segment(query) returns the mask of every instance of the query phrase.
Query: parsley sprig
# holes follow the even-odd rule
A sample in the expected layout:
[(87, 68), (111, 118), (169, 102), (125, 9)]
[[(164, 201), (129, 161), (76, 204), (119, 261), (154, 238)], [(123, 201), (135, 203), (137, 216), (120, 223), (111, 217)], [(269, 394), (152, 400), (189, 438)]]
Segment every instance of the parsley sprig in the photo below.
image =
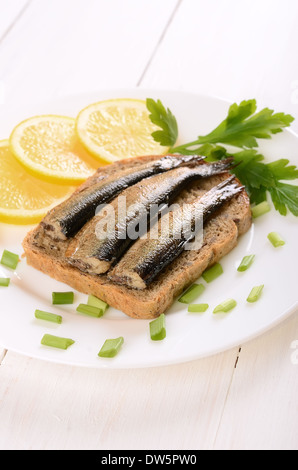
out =
[[(264, 163), (265, 158), (258, 150), (258, 139), (270, 139), (274, 134), (282, 132), (284, 128), (288, 127), (294, 119), (290, 114), (276, 113), (269, 108), (265, 108), (258, 112), (256, 100), (242, 101), (239, 105), (235, 103), (230, 106), (227, 117), (211, 132), (204, 136), (200, 136), (194, 141), (177, 146), (175, 146), (178, 136), (178, 127), (176, 119), (172, 112), (164, 107), (160, 100), (147, 99), (147, 107), (150, 112), (150, 120), (162, 130), (155, 131), (152, 135), (161, 145), (170, 147), (169, 152), (189, 155), (194, 154), (206, 155), (208, 161), (213, 161), (232, 156), (238, 165), (232, 170), (245, 186), (250, 197), (251, 203), (258, 203), (266, 200), (269, 191), (275, 209), (282, 215), (286, 215), (288, 210), (298, 217), (298, 186), (286, 183), (287, 180), (294, 180), (298, 178), (298, 169), (290, 163), (288, 159), (282, 158), (270, 163)], [(230, 147), (234, 147), (236, 151), (232, 152)]]
[(151, 114), (149, 115), (151, 122), (161, 128), (163, 130), (153, 132), (152, 134), (153, 138), (163, 146), (173, 146), (177, 140), (178, 132), (178, 127), (177, 122), (175, 117), (169, 109), (165, 109), (165, 108), (159, 99), (156, 102), (152, 99), (148, 98), (146, 102), (147, 108)]

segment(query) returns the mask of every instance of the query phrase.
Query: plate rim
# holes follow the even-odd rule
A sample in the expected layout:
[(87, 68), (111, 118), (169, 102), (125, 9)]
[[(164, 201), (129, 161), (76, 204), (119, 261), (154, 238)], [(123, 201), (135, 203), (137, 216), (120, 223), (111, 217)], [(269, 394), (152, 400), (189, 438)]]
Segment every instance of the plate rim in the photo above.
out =
[[(1, 341), (0, 347), (7, 351), (11, 351), (20, 355), (52, 363), (71, 366), (98, 369), (122, 369), (135, 368), (133, 369), (171, 366), (190, 362), (208, 357), (211, 357), (227, 351), (257, 338), (280, 324), (291, 316), (298, 308), (298, 299), (293, 305), (288, 308), (269, 323), (264, 324), (255, 331), (246, 335), (223, 346), (202, 352), (196, 355), (184, 356), (180, 359), (178, 358), (161, 361), (157, 363), (144, 362), (143, 364), (127, 363), (123, 364), (111, 361), (110, 363), (100, 362), (98, 364), (91, 364), (75, 362), (70, 361), (64, 358), (51, 358), (36, 354), (26, 352), (14, 347), (8, 347)], [(235, 102), (216, 95), (184, 90), (174, 89), (139, 87), (125, 87), (123, 88), (106, 88), (61, 95), (51, 98), (53, 99), (21, 104), (23, 105), (17, 109), (24, 110), (28, 108), (43, 107), (56, 102), (60, 102), (81, 98), (104, 94), (104, 95), (125, 93), (150, 94), (150, 93), (166, 95), (166, 94), (174, 96), (178, 94), (183, 95), (194, 96), (197, 98), (210, 99), (230, 105)], [(286, 132), (292, 134), (294, 138), (298, 138), (298, 133), (287, 127)], [(9, 116), (12, 116), (15, 107), (9, 109)]]
[(210, 358), (238, 347), (243, 347), (243, 345), (254, 339), (256, 339), (275, 328), (288, 319), (298, 310), (298, 300), (296, 303), (288, 309), (283, 315), (278, 317), (271, 323), (262, 327), (258, 331), (242, 337), (241, 341), (235, 341), (224, 347), (220, 347), (212, 352), (206, 352), (190, 357), (184, 357), (180, 360), (159, 362), (158, 364), (151, 363), (137, 364), (119, 364), (112, 361), (108, 364), (103, 362), (96, 365), (68, 361), (40, 356), (36, 355), (38, 354), (27, 353), (16, 348), (7, 347), (0, 343), (0, 347), (7, 352), (11, 351), (12, 352), (28, 358), (35, 359), (51, 363), (73, 367), (96, 369), (114, 370), (137, 369), (147, 369), (161, 367), (173, 366), (183, 364), (187, 364), (197, 360)]

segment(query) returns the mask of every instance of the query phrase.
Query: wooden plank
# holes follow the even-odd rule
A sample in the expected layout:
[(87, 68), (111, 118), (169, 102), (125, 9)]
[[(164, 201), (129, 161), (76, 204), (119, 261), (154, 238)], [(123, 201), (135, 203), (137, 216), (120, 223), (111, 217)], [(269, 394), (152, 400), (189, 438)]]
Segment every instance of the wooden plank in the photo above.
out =
[(168, 19), (175, 8), (177, 0), (141, 2), (137, 0), (112, 0), (108, 1), (88, 0), (55, 0), (44, 2), (33, 0), (24, 15), (5, 39), (0, 50), (1, 69), (6, 86), (6, 102), (12, 105), (47, 100), (54, 96), (106, 88), (135, 86), (139, 79), (167, 24)]
[(6, 350), (1, 347), (0, 348), (0, 366), (5, 357), (7, 350)]
[(35, 449), (39, 450), (50, 449), (193, 449), (207, 448), (214, 440), (229, 387), (237, 350), (233, 349), (223, 354), (185, 364), (155, 368), (128, 370), (96, 370), (59, 365), (19, 356), (9, 351), (0, 369), (0, 415), (1, 429), (6, 431), (0, 433), (0, 449)]
[[(0, 47), (1, 49), (1, 44), (5, 39), (5, 38), (12, 30), (18, 21), (24, 13), (26, 9), (29, 4), (29, 0), (16, 0), (10, 1), (4, 0), (0, 0)], [(3, 77), (3, 71), (1, 66), (0, 77), (0, 105), (3, 103), (6, 95), (6, 86)]]
[[(244, 99), (256, 98), (260, 107), (269, 106), (278, 111), (290, 112), (297, 117), (298, 89), (298, 65), (295, 46), (298, 42), (298, 30), (296, 26), (298, 17), (298, 3), (291, 0), (282, 1), (278, 0), (244, 0), (240, 2), (236, 0), (227, 0), (223, 2), (216, 0), (185, 0), (181, 4), (169, 28), (142, 81), (142, 86), (147, 87), (178, 89), (218, 96), (233, 101), (240, 101)], [(292, 129), (298, 131), (298, 121), (293, 123)]]
[(21, 15), (28, 4), (28, 0), (0, 0), (0, 9), (1, 13), (0, 18), (0, 44), (1, 41), (14, 25)]
[(242, 348), (229, 392), (215, 443), (215, 449), (248, 450), (296, 450), (298, 446), (298, 408), (297, 397), (298, 389), (297, 385), (298, 359), (298, 314), (293, 314), (290, 318), (266, 334), (246, 344)]

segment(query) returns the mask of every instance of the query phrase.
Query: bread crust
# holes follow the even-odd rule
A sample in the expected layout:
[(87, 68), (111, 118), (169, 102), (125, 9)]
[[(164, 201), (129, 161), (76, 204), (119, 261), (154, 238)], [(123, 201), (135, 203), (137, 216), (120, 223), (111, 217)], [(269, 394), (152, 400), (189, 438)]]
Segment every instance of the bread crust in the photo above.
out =
[[(106, 275), (94, 275), (82, 272), (78, 268), (71, 266), (63, 260), (63, 251), (68, 247), (63, 245), (61, 250), (51, 252), (38, 243), (38, 238), (43, 230), (40, 224), (27, 234), (23, 242), (23, 247), (28, 264), (53, 278), (66, 284), (81, 293), (94, 295), (105, 301), (111, 306), (134, 318), (152, 319), (167, 311), (177, 297), (190, 285), (201, 276), (204, 270), (217, 262), (237, 245), (238, 237), (249, 229), (251, 225), (251, 213), (248, 195), (243, 191), (213, 217), (204, 228), (204, 246), (199, 250), (186, 251), (167, 267), (147, 289), (140, 291), (121, 286), (109, 281)], [(160, 158), (160, 156), (145, 156), (121, 161), (100, 169), (75, 191), (79, 191), (85, 187), (93, 184), (97, 178), (101, 178), (113, 171), (117, 171), (124, 166), (134, 167), (142, 163)], [(217, 176), (191, 185), (188, 189), (183, 191), (179, 197), (186, 201), (190, 197), (196, 197), (228, 176), (224, 176)]]

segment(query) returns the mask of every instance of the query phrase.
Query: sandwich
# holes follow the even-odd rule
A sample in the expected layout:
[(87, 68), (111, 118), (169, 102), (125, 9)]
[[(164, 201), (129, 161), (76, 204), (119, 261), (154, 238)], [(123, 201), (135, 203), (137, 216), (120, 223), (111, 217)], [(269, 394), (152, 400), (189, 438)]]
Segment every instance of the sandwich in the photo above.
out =
[(157, 155), (126, 159), (98, 169), (95, 174), (88, 179), (66, 200), (51, 210), (37, 226), (29, 232), (23, 242), (26, 259), (29, 265), (85, 294), (91, 294), (103, 300), (113, 307), (134, 318), (152, 319), (167, 311), (179, 295), (201, 276), (203, 272), (217, 262), (235, 247), (239, 237), (251, 227), (251, 214), (249, 198), (243, 186), (231, 172), (234, 163), (231, 158), (215, 162), (207, 163), (202, 155)]

